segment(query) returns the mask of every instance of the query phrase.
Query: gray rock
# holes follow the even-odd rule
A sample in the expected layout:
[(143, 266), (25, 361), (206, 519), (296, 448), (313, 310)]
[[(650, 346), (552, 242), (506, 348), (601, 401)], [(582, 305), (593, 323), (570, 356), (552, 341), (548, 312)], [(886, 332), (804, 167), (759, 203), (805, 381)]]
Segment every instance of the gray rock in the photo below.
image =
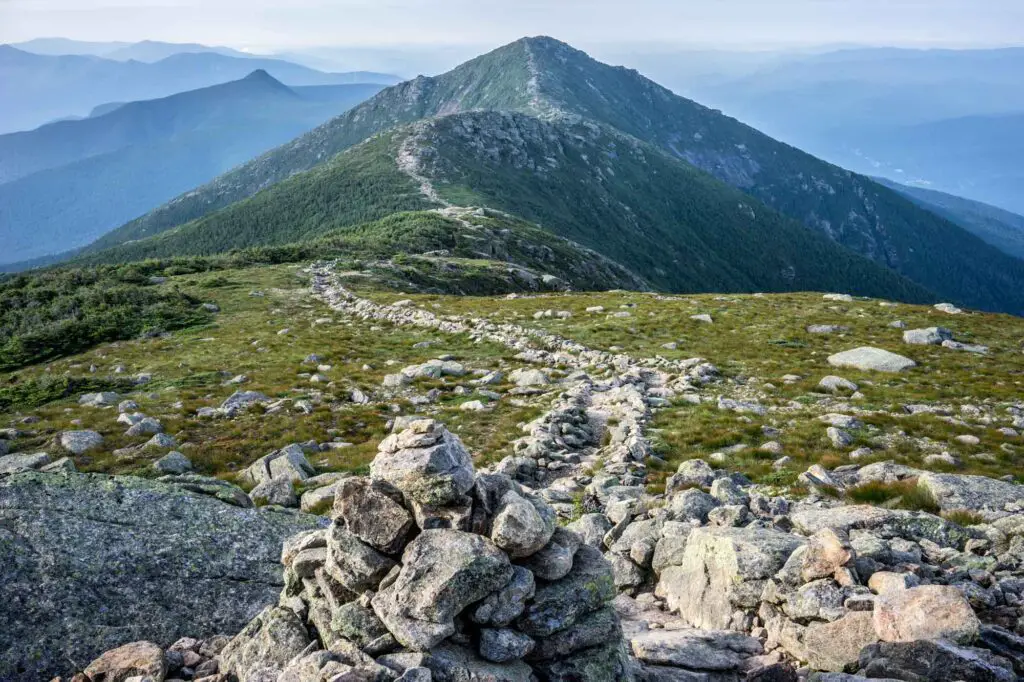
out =
[(579, 619), (570, 627), (539, 639), (533, 652), (526, 657), (529, 661), (551, 660), (564, 658), (580, 651), (608, 643), (620, 641), (622, 634), (622, 630), (618, 615), (613, 607), (607, 606)]
[(83, 430), (81, 431), (68, 431), (61, 433), (59, 440), (61, 447), (71, 453), (77, 455), (82, 455), (90, 451), (95, 450), (101, 447), (104, 441), (103, 437), (99, 433), (89, 430)]
[(119, 398), (118, 394), (114, 392), (101, 392), (97, 393), (82, 394), (79, 399), (79, 405), (86, 406), (110, 406), (118, 402)]
[(402, 559), (402, 568), (393, 584), (379, 592), (372, 600), (374, 610), (391, 632), (402, 645), (420, 651), (430, 649), (455, 632), (453, 618), (470, 604), (480, 600), (507, 584), (513, 576), (513, 569), (506, 555), (485, 537), (456, 530), (437, 529), (424, 531), (406, 547)]
[(173, 451), (153, 462), (153, 467), (156, 471), (166, 474), (182, 474), (192, 470), (192, 464), (190, 460), (180, 452)]
[(534, 662), (533, 666), (540, 678), (552, 682), (630, 682), (634, 679), (633, 666), (623, 643), (617, 642), (583, 650), (562, 658)]
[(758, 528), (697, 528), (690, 534), (681, 566), (668, 566), (661, 573), (655, 593), (666, 600), (670, 609), (678, 609), (682, 618), (695, 627), (716, 630), (733, 629), (732, 617), (737, 608), (756, 608), (764, 581), (779, 571), (793, 552), (805, 542), (798, 537), (778, 531)]
[(532, 572), (521, 566), (513, 566), (513, 578), (503, 587), (489, 595), (481, 601), (472, 614), (471, 619), (478, 624), (502, 628), (507, 626), (520, 616), (525, 608), (527, 601), (533, 597), (535, 592), (535, 581)]
[(828, 375), (821, 379), (818, 386), (821, 390), (831, 393), (851, 393), (855, 392), (859, 389), (858, 385), (853, 382), (841, 377), (833, 375)]
[(859, 658), (860, 672), (869, 678), (888, 677), (905, 680), (933, 680), (937, 682), (951, 682), (962, 680), (973, 682), (1014, 682), (1017, 678), (1009, 661), (984, 649), (957, 646), (949, 642), (934, 640), (920, 640), (911, 642), (882, 642), (863, 648)]
[(830, 623), (812, 622), (807, 628), (804, 634), (804, 644), (808, 653), (808, 664), (815, 670), (842, 672), (857, 664), (860, 652), (865, 647), (878, 641), (870, 611), (851, 611), (841, 618)]
[(250, 680), (260, 671), (274, 671), (274, 678), (257, 677), (256, 679), (276, 679), (276, 674), (284, 669), (290, 661), (304, 652), (310, 642), (306, 627), (292, 611), (271, 605), (264, 610), (233, 638), (218, 656), (219, 672), (232, 675), (241, 680)]
[(127, 644), (106, 652), (86, 667), (84, 674), (89, 680), (109, 680), (113, 682), (132, 679), (163, 679), (167, 672), (168, 667), (162, 649), (152, 642), (141, 641)]
[(573, 564), (573, 557), (583, 543), (582, 538), (574, 532), (561, 527), (556, 527), (550, 541), (539, 551), (528, 557), (520, 559), (518, 563), (530, 570), (538, 578), (548, 581), (558, 580), (568, 574)]
[(576, 554), (572, 570), (563, 579), (540, 586), (517, 623), (519, 629), (535, 638), (544, 637), (570, 626), (580, 617), (596, 610), (615, 597), (616, 592), (611, 567), (598, 550), (584, 545)]
[(670, 501), (668, 507), (671, 517), (678, 521), (696, 521), (702, 524), (707, 522), (709, 512), (720, 504), (716, 498), (698, 489), (687, 489), (673, 496)]
[(611, 528), (611, 524), (604, 514), (597, 513), (583, 514), (579, 519), (567, 525), (567, 529), (576, 533), (582, 538), (584, 543), (592, 547), (598, 548), (603, 546), (603, 541), (604, 537)]
[(676, 473), (671, 476), (666, 487), (666, 492), (670, 494), (674, 491), (693, 486), (702, 487), (709, 487), (715, 478), (714, 471), (704, 460), (695, 459), (682, 462), (677, 469)]
[(474, 486), (474, 472), (470, 455), (460, 440), (441, 425), (431, 420), (420, 420), (412, 423), (409, 428), (399, 433), (390, 435), (380, 444), (378, 453), (371, 464), (371, 478), (390, 484), (421, 504), (440, 506), (456, 502)]
[(327, 537), (328, 558), (327, 565), (327, 572), (348, 589), (357, 593), (376, 588), (380, 582), (395, 565), (394, 561), (364, 543), (354, 534), (338, 523), (333, 523), (330, 528)]
[(301, 446), (293, 444), (259, 458), (240, 475), (241, 480), (257, 485), (281, 476), (286, 476), (293, 481), (302, 481), (315, 475), (316, 471), (306, 458)]
[(256, 506), (274, 505), (293, 508), (298, 507), (299, 501), (290, 478), (283, 475), (258, 484), (248, 495)]
[(17, 454), (0, 456), (0, 474), (39, 469), (50, 463), (50, 456), (46, 453), (36, 453), (32, 454)]
[(163, 433), (164, 429), (160, 421), (151, 417), (144, 417), (133, 424), (125, 433), (126, 436), (135, 437), (145, 435), (151, 435)]
[(497, 663), (503, 663), (523, 658), (533, 650), (536, 643), (528, 636), (514, 630), (505, 628), (497, 629), (484, 628), (480, 633), (479, 649), (481, 656), (487, 660)]
[(547, 503), (536, 497), (524, 497), (510, 490), (501, 499), (497, 513), (492, 522), (491, 539), (495, 545), (504, 551), (513, 559), (525, 558), (541, 550), (550, 541), (556, 526), (556, 514)]
[(242, 410), (246, 409), (256, 404), (263, 404), (270, 403), (271, 399), (267, 396), (261, 393), (254, 391), (238, 391), (233, 394), (220, 405), (220, 409), (230, 414)]
[(365, 543), (386, 554), (393, 554), (401, 550), (413, 526), (413, 519), (394, 494), (389, 495), (382, 485), (376, 485), (367, 477), (353, 477), (341, 481), (336, 488), (332, 516)]
[(929, 328), (908, 330), (903, 333), (903, 342), (910, 345), (939, 345), (944, 341), (951, 340), (953, 335), (952, 331), (946, 328), (938, 327), (931, 327)]
[(431, 650), (430, 655), (424, 660), (424, 665), (430, 669), (434, 682), (532, 682), (535, 678), (529, 665), (521, 661), (514, 661), (498, 664), (487, 661), (477, 656), (475, 652), (460, 646), (447, 642)]
[(757, 639), (736, 632), (707, 630), (652, 630), (633, 637), (630, 642), (634, 655), (646, 663), (679, 667), (697, 671), (731, 671), (739, 669), (747, 658), (763, 654), (763, 647)]
[(177, 446), (177, 441), (170, 435), (162, 433), (158, 433), (151, 437), (143, 446), (145, 448), (169, 449)]
[(932, 473), (922, 473), (918, 480), (918, 485), (928, 491), (935, 499), (942, 511), (966, 510), (977, 511), (987, 510), (1002, 511), (1007, 504), (1024, 502), (1024, 486), (982, 476)]
[(923, 639), (944, 639), (965, 644), (973, 642), (979, 634), (980, 622), (964, 595), (955, 586), (937, 585), (923, 585), (904, 590), (891, 591), (881, 595), (876, 599), (873, 614), (874, 626), (880, 640), (890, 642)]
[(144, 640), (167, 643), (186, 635), (202, 637), (239, 630), (277, 597), (282, 585), (279, 557), (282, 540), (300, 531), (315, 527), (322, 520), (304, 515), (239, 508), (168, 483), (91, 474), (23, 472), (0, 479), (0, 623), (0, 679), (33, 681), (73, 672), (68, 660), (84, 662), (127, 641)]
[(867, 371), (875, 371), (896, 373), (916, 366), (916, 362), (910, 359), (885, 350), (872, 347), (861, 347), (839, 353), (828, 357), (829, 364), (835, 367), (844, 367)]

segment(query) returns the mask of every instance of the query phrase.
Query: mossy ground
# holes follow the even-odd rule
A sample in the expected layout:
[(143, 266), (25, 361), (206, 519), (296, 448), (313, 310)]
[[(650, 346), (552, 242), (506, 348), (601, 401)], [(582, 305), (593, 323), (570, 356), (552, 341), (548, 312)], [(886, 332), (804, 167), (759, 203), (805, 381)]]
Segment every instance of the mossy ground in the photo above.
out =
[[(696, 406), (681, 400), (656, 411), (652, 430), (658, 452), (669, 463), (651, 477), (655, 490), (678, 462), (742, 444), (748, 449), (728, 455), (727, 466), (763, 482), (792, 485), (798, 473), (816, 461), (831, 467), (849, 462), (847, 451), (833, 448), (817, 415), (857, 408), (878, 412), (860, 417), (867, 426), (854, 432), (857, 444), (876, 447), (876, 456), (857, 463), (890, 458), (916, 465), (933, 449), (920, 447), (924, 438), (964, 459), (966, 472), (1021, 475), (1024, 439), (1004, 436), (995, 427), (974, 428), (935, 414), (903, 415), (902, 404), (946, 404), (957, 417), (963, 404), (988, 405), (1024, 399), (1024, 320), (1010, 316), (973, 313), (951, 316), (920, 305), (884, 307), (872, 300), (839, 303), (823, 300), (820, 294), (660, 296), (641, 293), (547, 294), (515, 298), (418, 295), (383, 288), (374, 280), (353, 272), (347, 283), (363, 295), (385, 303), (407, 298), (438, 313), (482, 316), (548, 330), (601, 349), (617, 347), (637, 357), (704, 358), (720, 367), (727, 381), (704, 390), (706, 395), (763, 396), (762, 404), (782, 408), (762, 416), (722, 411), (712, 402)], [(129, 394), (147, 415), (159, 417), (201, 472), (227, 477), (268, 451), (292, 442), (341, 440), (354, 445), (310, 457), (321, 470), (360, 470), (370, 462), (392, 416), (420, 411), (444, 420), (483, 463), (508, 455), (522, 425), (540, 414), (551, 399), (518, 400), (506, 395), (485, 412), (463, 412), (458, 406), (476, 398), (467, 377), (417, 383), (419, 396), (435, 387), (444, 389), (437, 403), (416, 408), (403, 398), (384, 405), (355, 405), (347, 398), (352, 389), (378, 391), (384, 374), (449, 353), (472, 370), (512, 369), (522, 365), (506, 347), (428, 331), (345, 319), (312, 297), (302, 265), (280, 265), (174, 277), (171, 283), (222, 308), (213, 323), (163, 337), (104, 344), (78, 355), (3, 376), (8, 388), (46, 377), (113, 377), (113, 367), (123, 364), (128, 374), (151, 373), (154, 381)], [(16, 451), (54, 450), (53, 436), (66, 429), (94, 428), (107, 437), (103, 454), (75, 458), (82, 470), (146, 474), (162, 450), (119, 460), (110, 451), (143, 441), (125, 436), (115, 410), (79, 407), (74, 396), (36, 407), (12, 407), (0, 415), (0, 424), (30, 432), (14, 442)], [(273, 398), (302, 398), (321, 390), (323, 398), (311, 414), (250, 412), (234, 419), (198, 420), (196, 408), (218, 405), (236, 389), (261, 391)], [(827, 365), (828, 354), (870, 344), (909, 356), (920, 366), (897, 375), (838, 370)], [(985, 357), (936, 347), (904, 346), (901, 331), (887, 326), (896, 319), (911, 327), (948, 326), (960, 340), (989, 345), (992, 351)], [(838, 374), (859, 384), (864, 398), (852, 402), (816, 391), (817, 382), (826, 374)], [(771, 467), (776, 455), (756, 451), (757, 445), (776, 439), (794, 462), (781, 472)], [(322, 357), (333, 385), (310, 384), (308, 375), (317, 369), (302, 360), (314, 352)], [(831, 334), (808, 334), (809, 324), (844, 324), (850, 331)], [(534, 312), (570, 310), (571, 319), (533, 318)], [(981, 438), (975, 447), (952, 441), (963, 433)], [(223, 383), (241, 373), (250, 379), (239, 387)], [(700, 312), (713, 316), (712, 325), (689, 319)], [(449, 390), (461, 383), (471, 390), (463, 396)], [(790, 385), (781, 380), (786, 373), (803, 377)], [(765, 425), (780, 429), (779, 436), (765, 436)], [(586, 307), (605, 306), (605, 313), (586, 313)], [(19, 423), (29, 414), (40, 418), (36, 424)], [(991, 462), (972, 458), (979, 453), (992, 454)], [(885, 436), (889, 446), (879, 450), (878, 439)], [(675, 351), (661, 347), (670, 341), (679, 344)], [(504, 393), (510, 385), (489, 387)], [(609, 317), (623, 310), (631, 317)]]

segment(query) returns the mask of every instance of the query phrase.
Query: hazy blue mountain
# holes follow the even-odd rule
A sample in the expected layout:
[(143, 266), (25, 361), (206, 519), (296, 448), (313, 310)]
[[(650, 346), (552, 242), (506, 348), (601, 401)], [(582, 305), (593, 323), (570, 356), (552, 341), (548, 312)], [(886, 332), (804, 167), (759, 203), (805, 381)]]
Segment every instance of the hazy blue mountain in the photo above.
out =
[(398, 81), (397, 77), (364, 72), (346, 73), (326, 73), (281, 60), (233, 57), (211, 53), (179, 53), (151, 64), (137, 61), (120, 62), (92, 56), (43, 56), (0, 45), (0, 81), (5, 85), (0, 91), (0, 133), (31, 129), (47, 122), (73, 115), (87, 116), (94, 107), (112, 102), (151, 99), (239, 79), (257, 69), (263, 69), (276, 79), (291, 86), (367, 83), (389, 84)]
[(822, 153), (851, 168), (882, 175), (894, 180), (947, 192), (1024, 213), (1024, 119), (1024, 113), (1010, 115), (965, 117), (907, 126), (853, 128), (834, 135), (833, 139), (820, 144)]
[(0, 261), (12, 262), (63, 251), (86, 244), (129, 219), (305, 131), (375, 94), (383, 86), (364, 84), (289, 88), (261, 70), (243, 79), (161, 99), (124, 104), (107, 114), (82, 120), (47, 125), (30, 132), (0, 135), (0, 192)]
[(44, 37), (11, 44), (11, 46), (23, 51), (41, 55), (57, 56), (62, 55), (79, 55), (102, 56), (116, 50), (128, 47), (133, 44), (129, 42), (106, 42), (82, 41), (58, 37)]
[(876, 178), (877, 181), (888, 186), (906, 196), (919, 205), (946, 217), (979, 237), (988, 243), (1015, 257), (1024, 259), (1024, 216), (991, 205), (938, 191), (917, 187), (906, 186), (883, 178)]
[(253, 55), (227, 47), (217, 46), (210, 46), (194, 43), (172, 43), (147, 40), (117, 48), (102, 55), (104, 58), (120, 61), (135, 60), (145, 62), (156, 62), (176, 54), (185, 53), (212, 53), (242, 58), (259, 57), (259, 55)]

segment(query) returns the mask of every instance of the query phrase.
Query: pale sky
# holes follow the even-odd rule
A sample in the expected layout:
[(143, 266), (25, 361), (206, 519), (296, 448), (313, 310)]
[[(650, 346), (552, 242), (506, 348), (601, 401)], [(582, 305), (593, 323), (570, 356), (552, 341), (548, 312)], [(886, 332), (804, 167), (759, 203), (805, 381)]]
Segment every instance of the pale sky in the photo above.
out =
[(0, 42), (15, 42), (43, 36), (60, 36), (84, 40), (158, 40), (214, 44), (264, 51), (313, 46), (353, 46), (419, 44), (500, 44), (523, 36), (545, 34), (576, 44), (653, 42), (692, 46), (733, 48), (831, 44), (983, 46), (1024, 44), (1024, 0), (0, 0)]

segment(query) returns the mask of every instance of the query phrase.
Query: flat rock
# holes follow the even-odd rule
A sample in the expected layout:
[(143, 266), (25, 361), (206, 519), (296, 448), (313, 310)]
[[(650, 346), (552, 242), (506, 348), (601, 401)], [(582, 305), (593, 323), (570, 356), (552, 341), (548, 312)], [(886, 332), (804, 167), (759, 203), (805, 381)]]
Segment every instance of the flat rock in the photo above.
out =
[(760, 640), (736, 632), (708, 630), (652, 630), (632, 638), (630, 644), (634, 655), (645, 663), (678, 667), (696, 671), (731, 671), (740, 668), (746, 659), (764, 653)]
[(932, 640), (920, 640), (911, 642), (882, 642), (868, 646), (861, 653), (859, 662), (860, 672), (869, 678), (894, 678), (902, 680), (933, 680), (937, 682), (967, 681), (974, 682), (1014, 682), (1018, 679), (1008, 661), (984, 649), (959, 646), (949, 642)]
[(166, 482), (93, 474), (22, 472), (0, 479), (0, 623), (0, 680), (32, 681), (72, 673), (70, 661), (89, 661), (105, 651), (131, 641), (173, 642), (184, 636), (207, 637), (224, 632), (238, 632), (268, 604), (276, 602), (283, 583), (279, 558), (283, 540), (324, 520), (300, 514), (240, 508)]
[(106, 652), (87, 666), (84, 672), (89, 679), (111, 682), (123, 682), (131, 677), (142, 676), (163, 679), (167, 671), (167, 666), (162, 648), (152, 642), (140, 641), (126, 644)]
[(928, 491), (935, 499), (942, 511), (964, 510), (977, 511), (987, 510), (1002, 511), (1007, 504), (1024, 502), (1024, 486), (982, 476), (933, 473), (928, 472), (921, 475), (918, 480), (918, 485)]
[(916, 366), (916, 362), (903, 356), (877, 348), (865, 346), (835, 354), (828, 357), (829, 364), (835, 367), (856, 369), (864, 371), (876, 371), (896, 373)]
[(36, 453), (32, 454), (17, 454), (0, 456), (0, 474), (39, 469), (50, 463), (50, 456), (46, 453)]
[(803, 643), (808, 653), (808, 664), (815, 670), (842, 672), (857, 663), (860, 652), (863, 648), (878, 641), (870, 611), (850, 611), (843, 617), (831, 623), (816, 621), (811, 623), (805, 631)]

